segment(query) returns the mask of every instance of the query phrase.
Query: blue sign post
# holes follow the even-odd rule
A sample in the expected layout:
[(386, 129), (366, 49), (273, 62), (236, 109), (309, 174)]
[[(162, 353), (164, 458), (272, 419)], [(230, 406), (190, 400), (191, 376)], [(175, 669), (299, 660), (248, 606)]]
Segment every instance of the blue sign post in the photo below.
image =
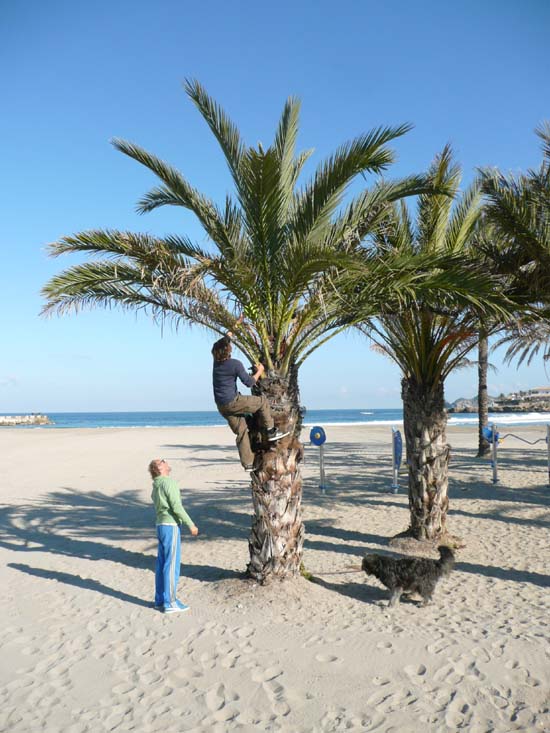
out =
[(325, 480), (324, 459), (324, 444), (326, 440), (326, 435), (324, 429), (319, 426), (314, 426), (310, 432), (310, 439), (311, 443), (319, 447), (320, 451), (319, 463), (320, 467), (320, 482), (319, 487), (324, 494), (326, 486)]
[(393, 480), (391, 488), (394, 494), (398, 494), (399, 484), (398, 474), (402, 458), (402, 439), (400, 431), (392, 427), (392, 458)]
[(499, 434), (496, 429), (496, 425), (492, 423), (491, 427), (483, 427), (482, 430), (483, 437), (488, 441), (492, 449), (492, 457), (491, 461), (493, 474), (492, 482), (495, 484), (499, 482), (498, 475), (498, 452)]

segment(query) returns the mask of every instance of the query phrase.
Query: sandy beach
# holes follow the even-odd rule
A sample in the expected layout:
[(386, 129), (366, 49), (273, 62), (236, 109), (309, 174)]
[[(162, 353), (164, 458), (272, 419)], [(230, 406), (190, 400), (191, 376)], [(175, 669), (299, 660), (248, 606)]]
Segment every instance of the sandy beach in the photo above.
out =
[[(410, 599), (388, 610), (386, 589), (356, 569), (366, 551), (390, 551), (387, 540), (408, 526), (406, 490), (390, 495), (391, 453), (388, 427), (327, 427), (326, 465), (328, 488), (323, 494), (318, 487), (318, 449), (307, 444), (304, 471), (305, 564), (317, 582), (300, 579), (262, 589), (241, 578), (247, 562), (251, 504), (246, 473), (240, 467), (230, 431), (226, 428), (114, 429), (1, 429), (1, 597), (0, 730), (14, 733), (128, 731), (144, 733), (252, 731), (310, 732), (347, 731), (416, 732), (467, 731), (471, 733), (550, 730), (550, 508), (545, 442), (533, 447), (507, 438), (500, 450), (500, 485), (492, 485), (489, 461), (475, 459), (476, 433), (471, 429), (449, 429), (452, 448), (449, 526), (467, 545), (457, 552), (456, 570), (438, 584), (432, 605), (422, 609)], [(182, 490), (183, 503), (201, 531), (198, 539), (184, 533), (179, 597), (192, 607), (189, 613), (166, 616), (152, 609), (156, 544), (147, 463), (153, 456), (167, 459)], [(513, 432), (531, 440), (545, 436), (544, 426), (514, 428)]]

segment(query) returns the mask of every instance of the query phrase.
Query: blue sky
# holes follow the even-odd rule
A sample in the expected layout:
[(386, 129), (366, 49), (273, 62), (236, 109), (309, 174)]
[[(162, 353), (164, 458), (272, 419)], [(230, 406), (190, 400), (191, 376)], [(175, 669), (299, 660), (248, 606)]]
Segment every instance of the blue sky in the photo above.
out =
[[(196, 329), (163, 332), (144, 317), (109, 310), (45, 319), (40, 317), (40, 290), (46, 280), (75, 259), (49, 260), (44, 245), (66, 234), (90, 228), (110, 227), (155, 233), (184, 232), (197, 239), (203, 235), (187, 211), (164, 209), (139, 217), (134, 210), (137, 199), (155, 183), (153, 175), (110, 147), (113, 135), (134, 141), (177, 166), (194, 185), (219, 200), (231, 185), (220, 153), (207, 128), (181, 88), (184, 77), (197, 77), (235, 120), (248, 142), (270, 141), (286, 96), (297, 95), (302, 101), (300, 147), (315, 148), (313, 166), (349, 138), (380, 124), (414, 123), (414, 129), (394, 145), (399, 159), (389, 174), (396, 176), (422, 171), (446, 142), (451, 142), (464, 169), (465, 184), (473, 178), (476, 166), (494, 165), (511, 172), (538, 165), (541, 156), (533, 129), (550, 115), (550, 4), (544, 0), (459, 2), (356, 1), (195, 3), (139, 0), (89, 3), (28, 0), (24, 3), (3, 3), (0, 31), (0, 76), (3, 106), (0, 124), (2, 154), (0, 252), (0, 323), (2, 342), (0, 365), (0, 412), (213, 409), (210, 381), (212, 335)], [(361, 337), (349, 333), (321, 348), (301, 369), (302, 402), (311, 408), (399, 406), (399, 372), (390, 362), (373, 352)], [(498, 371), (490, 376), (491, 394), (549, 383), (540, 361), (527, 368), (502, 367), (499, 351), (491, 357)], [(448, 399), (476, 393), (476, 370), (464, 370), (448, 378)]]

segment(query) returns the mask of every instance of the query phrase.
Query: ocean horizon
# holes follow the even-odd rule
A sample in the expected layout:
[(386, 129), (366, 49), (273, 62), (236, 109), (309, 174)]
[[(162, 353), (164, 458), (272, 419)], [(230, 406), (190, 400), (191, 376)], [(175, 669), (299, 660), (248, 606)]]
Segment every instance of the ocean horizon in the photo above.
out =
[[(222, 426), (226, 424), (222, 416), (216, 411), (115, 411), (111, 412), (43, 412), (53, 421), (52, 425), (19, 425), (17, 429), (104, 428), (149, 428), (172, 427), (209, 427)], [(351, 426), (369, 425), (376, 426), (390, 426), (402, 424), (404, 411), (400, 408), (362, 408), (360, 409), (315, 409), (307, 410), (304, 417), (304, 427), (319, 425), (325, 427), (346, 425)], [(504, 426), (550, 423), (550, 413), (501, 413), (489, 415), (489, 422)], [(449, 414), (448, 426), (466, 426), (477, 427), (478, 419), (477, 414)], [(0, 413), (3, 417), (9, 413)]]

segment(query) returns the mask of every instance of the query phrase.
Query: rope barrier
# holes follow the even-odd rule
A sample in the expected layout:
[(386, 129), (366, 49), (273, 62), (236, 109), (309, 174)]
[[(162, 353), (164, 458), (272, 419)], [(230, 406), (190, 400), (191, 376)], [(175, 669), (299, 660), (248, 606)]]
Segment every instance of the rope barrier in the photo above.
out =
[(547, 442), (548, 438), (547, 437), (538, 439), (539, 440), (533, 441), (529, 441), (517, 435), (510, 433), (509, 433), (499, 438), (501, 442), (506, 438), (509, 437), (513, 437), (521, 441), (530, 445), (535, 445), (541, 442)]
[(509, 433), (501, 437), (498, 432), (496, 424), (492, 424), (490, 428), (486, 427), (482, 430), (483, 437), (488, 441), (491, 446), (492, 450), (491, 464), (493, 473), (492, 482), (495, 484), (499, 482), (498, 473), (498, 447), (499, 443), (506, 438), (511, 437), (530, 445), (535, 445), (541, 442), (547, 442), (547, 464), (548, 486), (550, 486), (550, 424), (547, 424), (547, 432), (546, 437), (537, 439), (533, 442), (512, 433)]
[(339, 571), (323, 572), (314, 573), (314, 576), (319, 576), (336, 575), (347, 574), (357, 572), (364, 572), (361, 567), (353, 566), (353, 569)]
[[(547, 442), (547, 462), (548, 484), (550, 488), (550, 424), (547, 424), (547, 436), (533, 441), (512, 433), (508, 433), (502, 436), (498, 433), (496, 424), (492, 424), (490, 428), (486, 427), (482, 429), (483, 436), (491, 446), (491, 463), (493, 474), (492, 480), (495, 484), (499, 482), (498, 473), (498, 444), (508, 438), (513, 438), (529, 445), (536, 445), (542, 442)], [(389, 493), (397, 494), (399, 489), (399, 472), (402, 460), (403, 442), (400, 431), (392, 427), (391, 447), (392, 451), (392, 481)], [(319, 448), (319, 467), (320, 473), (319, 487), (323, 494), (327, 487), (324, 458), (324, 445), (326, 441), (326, 434), (323, 428), (315, 425), (310, 431), (310, 443)], [(370, 445), (388, 445), (384, 442), (373, 441)]]

